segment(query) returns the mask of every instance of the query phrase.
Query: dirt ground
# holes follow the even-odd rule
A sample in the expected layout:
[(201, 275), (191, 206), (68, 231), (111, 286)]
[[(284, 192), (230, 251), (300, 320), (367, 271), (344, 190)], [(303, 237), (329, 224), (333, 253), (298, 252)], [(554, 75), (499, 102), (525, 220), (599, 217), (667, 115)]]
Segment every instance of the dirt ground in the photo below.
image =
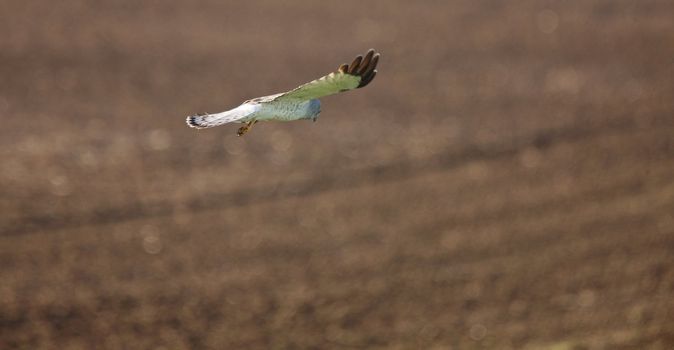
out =
[[(674, 349), (674, 5), (671, 1), (539, 1), (495, 2), (463, 1), (337, 1), (270, 1), (240, 2), (115, 1), (0, 2), (0, 349), (326, 349), (330, 348), (459, 349)], [(372, 46), (382, 53), (378, 77), (365, 89), (325, 98), (319, 122), (265, 123), (241, 139), (236, 137), (237, 124), (199, 131), (185, 127), (185, 116), (199, 112), (220, 112), (250, 98), (286, 90), (327, 73)]]

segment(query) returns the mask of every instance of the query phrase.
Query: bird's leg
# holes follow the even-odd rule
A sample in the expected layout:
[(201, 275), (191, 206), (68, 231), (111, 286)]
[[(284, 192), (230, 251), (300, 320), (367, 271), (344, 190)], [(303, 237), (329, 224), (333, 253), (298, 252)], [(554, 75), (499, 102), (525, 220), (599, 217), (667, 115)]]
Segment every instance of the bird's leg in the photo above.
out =
[(239, 128), (237, 132), (237, 136), (242, 136), (246, 133), (251, 130), (253, 125), (258, 122), (256, 121), (258, 120), (252, 120), (252, 121), (245, 123), (247, 124)]

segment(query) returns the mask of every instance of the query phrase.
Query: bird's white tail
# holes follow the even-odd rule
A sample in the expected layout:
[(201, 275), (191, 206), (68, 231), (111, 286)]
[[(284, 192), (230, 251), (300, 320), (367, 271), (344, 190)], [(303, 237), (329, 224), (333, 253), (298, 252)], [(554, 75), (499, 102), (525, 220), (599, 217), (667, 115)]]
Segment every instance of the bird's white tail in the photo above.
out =
[(247, 122), (253, 114), (257, 110), (257, 106), (253, 106), (245, 104), (231, 110), (214, 114), (208, 114), (206, 113), (189, 116), (186, 119), (187, 126), (200, 129), (213, 127), (232, 122)]
[(188, 126), (199, 129), (212, 127), (227, 123), (227, 121), (224, 121), (224, 118), (219, 118), (220, 114), (199, 114), (195, 115), (189, 116), (185, 119)]

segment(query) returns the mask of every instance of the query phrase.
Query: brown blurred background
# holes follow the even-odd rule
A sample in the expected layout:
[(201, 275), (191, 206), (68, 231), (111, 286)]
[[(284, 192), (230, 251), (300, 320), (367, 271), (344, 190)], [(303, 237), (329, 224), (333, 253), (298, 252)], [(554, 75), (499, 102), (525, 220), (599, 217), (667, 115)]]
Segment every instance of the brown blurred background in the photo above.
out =
[[(513, 2), (271, 1), (244, 2), (118, 1), (0, 2), (0, 349), (414, 348), (461, 349), (672, 349), (674, 336), (674, 4), (668, 1), (523, 1)], [(201, 131), (186, 128), (184, 117), (197, 112), (220, 112), (250, 98), (287, 90), (329, 72), (372, 46), (382, 53), (379, 75), (368, 88), (323, 99), (323, 112), (318, 122), (265, 123), (241, 139), (235, 136), (237, 124)]]

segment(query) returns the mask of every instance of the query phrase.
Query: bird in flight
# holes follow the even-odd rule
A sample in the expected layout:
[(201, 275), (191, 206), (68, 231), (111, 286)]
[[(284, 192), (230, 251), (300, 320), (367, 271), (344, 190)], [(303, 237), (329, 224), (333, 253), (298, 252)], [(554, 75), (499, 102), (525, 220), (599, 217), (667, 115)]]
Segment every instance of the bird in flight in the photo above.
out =
[(337, 71), (305, 84), (287, 92), (252, 99), (244, 102), (239, 106), (230, 110), (215, 114), (203, 113), (187, 117), (186, 122), (188, 126), (199, 129), (213, 127), (232, 122), (246, 123), (236, 131), (238, 136), (244, 135), (259, 121), (289, 121), (307, 119), (316, 120), (320, 112), (320, 103), (319, 98), (330, 95), (363, 87), (369, 84), (374, 78), (377, 72), (376, 67), (379, 60), (380, 54), (371, 49), (364, 56), (358, 55), (350, 65), (346, 64), (340, 65)]

